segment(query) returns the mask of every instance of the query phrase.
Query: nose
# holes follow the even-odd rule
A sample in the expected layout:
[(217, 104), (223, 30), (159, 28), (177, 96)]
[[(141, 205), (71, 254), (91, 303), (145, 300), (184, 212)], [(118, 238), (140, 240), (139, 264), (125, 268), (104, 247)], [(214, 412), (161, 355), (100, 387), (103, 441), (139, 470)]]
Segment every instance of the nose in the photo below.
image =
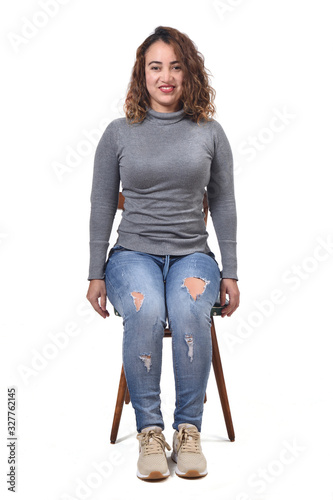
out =
[(169, 68), (164, 68), (166, 69), (163, 69), (160, 76), (161, 82), (167, 84), (172, 82), (170, 80), (172, 79), (171, 76)]

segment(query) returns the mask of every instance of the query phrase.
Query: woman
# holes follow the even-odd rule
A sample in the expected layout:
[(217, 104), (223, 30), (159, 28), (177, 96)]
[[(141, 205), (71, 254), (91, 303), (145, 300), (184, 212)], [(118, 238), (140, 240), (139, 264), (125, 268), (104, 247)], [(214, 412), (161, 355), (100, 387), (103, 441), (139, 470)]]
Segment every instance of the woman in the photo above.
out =
[[(182, 477), (201, 477), (207, 475), (207, 463), (201, 447), (200, 438), (204, 399), (212, 358), (210, 310), (220, 295), (222, 306), (228, 293), (229, 304), (222, 313), (230, 317), (239, 305), (236, 250), (236, 211), (234, 194), (232, 154), (228, 140), (220, 124), (213, 119), (215, 91), (210, 87), (203, 57), (187, 35), (168, 27), (159, 27), (138, 48), (124, 107), (126, 117), (113, 120), (106, 129), (96, 149), (91, 197), (89, 286), (87, 297), (96, 311), (104, 318), (110, 315), (106, 308), (106, 296), (123, 317), (123, 363), (132, 405), (135, 410), (139, 444), (137, 475), (140, 479), (160, 479), (170, 476), (165, 449), (171, 450), (163, 435), (164, 423), (160, 408), (160, 384), (163, 336), (167, 318), (172, 334), (172, 347), (176, 397), (172, 459), (177, 463), (176, 474)], [(206, 186), (209, 206), (221, 253), (223, 268), (222, 272), (208, 246), (202, 206)], [(118, 230), (118, 240), (106, 257), (112, 225), (117, 208), (120, 179), (125, 200), (124, 210)]]

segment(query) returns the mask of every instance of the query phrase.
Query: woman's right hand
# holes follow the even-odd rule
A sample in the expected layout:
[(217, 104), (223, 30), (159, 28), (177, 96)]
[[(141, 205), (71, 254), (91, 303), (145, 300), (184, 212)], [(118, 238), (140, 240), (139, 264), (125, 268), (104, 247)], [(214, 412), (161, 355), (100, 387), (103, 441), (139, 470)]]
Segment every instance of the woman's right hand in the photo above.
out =
[[(105, 281), (101, 279), (94, 279), (90, 281), (88, 291), (86, 297), (93, 307), (104, 319), (110, 315), (106, 308), (106, 299), (107, 297)], [(99, 302), (99, 297), (100, 299), (100, 305)]]

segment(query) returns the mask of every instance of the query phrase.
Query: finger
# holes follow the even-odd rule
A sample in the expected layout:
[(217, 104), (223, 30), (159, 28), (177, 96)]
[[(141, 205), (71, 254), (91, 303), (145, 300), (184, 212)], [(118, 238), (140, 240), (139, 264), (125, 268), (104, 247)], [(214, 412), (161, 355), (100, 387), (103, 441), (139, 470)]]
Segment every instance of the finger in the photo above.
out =
[(96, 299), (93, 299), (89, 302), (91, 302), (92, 306), (98, 314), (102, 316), (104, 318), (106, 317), (106, 313), (107, 312), (103, 311), (98, 302), (98, 301), (97, 297)]
[(220, 302), (222, 306), (225, 304), (226, 296), (226, 289), (224, 285), (222, 284), (221, 283), (220, 296)]
[(239, 299), (238, 295), (229, 295), (229, 298), (230, 302), (228, 308), (228, 310), (226, 310), (226, 315), (229, 317), (233, 314), (238, 307), (239, 305)]
[(100, 306), (97, 298), (93, 298), (95, 299), (91, 299), (91, 301), (90, 301), (92, 305), (96, 312), (99, 312), (97, 313), (101, 314), (101, 308)]
[(105, 311), (107, 316), (110, 316), (109, 312), (106, 307), (106, 303), (107, 295), (106, 293), (104, 294), (102, 294), (101, 300), (101, 304), (103, 311)]
[(222, 310), (221, 315), (223, 317), (225, 317), (227, 315), (229, 316), (232, 311), (232, 307), (230, 302), (229, 301), (229, 305)]
[(105, 314), (104, 318), (106, 316), (110, 316), (109, 312), (106, 308), (106, 298), (104, 301), (103, 298), (101, 298), (101, 309)]
[(101, 296), (101, 307), (103, 311), (106, 311), (106, 294), (102, 293)]

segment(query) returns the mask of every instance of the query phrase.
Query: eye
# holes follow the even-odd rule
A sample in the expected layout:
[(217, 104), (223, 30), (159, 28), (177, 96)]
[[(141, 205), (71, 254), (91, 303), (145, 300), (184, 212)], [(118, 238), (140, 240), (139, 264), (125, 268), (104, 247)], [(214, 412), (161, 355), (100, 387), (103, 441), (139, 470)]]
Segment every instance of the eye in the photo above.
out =
[(174, 66), (173, 68), (177, 70), (181, 70), (181, 66)]
[(151, 69), (156, 70), (160, 69), (159, 68), (158, 66), (152, 66)]

